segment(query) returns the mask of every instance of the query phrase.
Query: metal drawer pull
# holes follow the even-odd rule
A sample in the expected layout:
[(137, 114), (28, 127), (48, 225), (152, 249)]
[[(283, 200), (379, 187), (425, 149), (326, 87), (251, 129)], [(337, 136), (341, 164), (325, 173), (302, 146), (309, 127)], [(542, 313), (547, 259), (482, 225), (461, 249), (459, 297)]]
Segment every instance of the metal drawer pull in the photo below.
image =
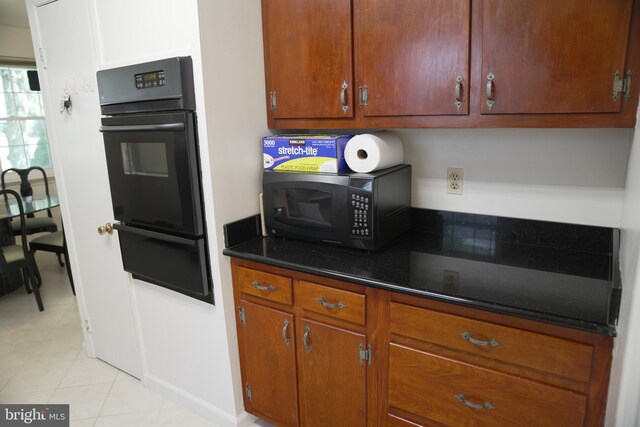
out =
[(346, 81), (346, 79), (341, 86), (340, 101), (342, 105), (343, 112), (346, 113), (348, 109), (348, 105), (346, 99), (346, 90), (348, 89), (348, 85)]
[(342, 309), (346, 308), (346, 305), (341, 302), (335, 303), (329, 303), (322, 297), (320, 297), (315, 300), (317, 301), (325, 307), (331, 309)]
[(282, 331), (282, 336), (286, 344), (286, 346), (289, 346), (291, 341), (288, 337), (287, 335), (287, 331), (289, 324), (288, 318), (287, 320), (285, 317), (284, 324)]
[(490, 111), (495, 103), (493, 91), (493, 86), (494, 86), (493, 82), (495, 78), (495, 75), (490, 71), (487, 77), (486, 97), (487, 97), (486, 103), (489, 108)]
[(501, 344), (494, 339), (489, 340), (491, 341), (484, 341), (473, 338), (468, 332), (464, 332), (459, 334), (462, 338), (466, 340), (475, 345), (482, 346), (486, 346), (488, 345), (492, 347), (496, 347), (500, 345)]
[(466, 405), (474, 409), (481, 410), (479, 409), (492, 410), (496, 408), (489, 402), (485, 402), (481, 404), (475, 403), (468, 400), (467, 400), (463, 394), (458, 394), (454, 396), (454, 397)]
[(456, 78), (455, 93), (455, 104), (457, 108), (458, 111), (460, 111), (462, 107), (462, 95), (461, 93), (462, 89), (462, 85), (463, 79), (462, 75), (458, 74)]
[(252, 281), (251, 284), (253, 286), (257, 289), (261, 291), (275, 291), (277, 288), (275, 286), (271, 285), (264, 286), (259, 284), (257, 281)]
[(303, 337), (303, 344), (307, 352), (310, 353), (311, 351), (311, 346), (308, 342), (308, 337), (311, 330), (309, 326), (307, 325), (305, 325), (305, 331)]

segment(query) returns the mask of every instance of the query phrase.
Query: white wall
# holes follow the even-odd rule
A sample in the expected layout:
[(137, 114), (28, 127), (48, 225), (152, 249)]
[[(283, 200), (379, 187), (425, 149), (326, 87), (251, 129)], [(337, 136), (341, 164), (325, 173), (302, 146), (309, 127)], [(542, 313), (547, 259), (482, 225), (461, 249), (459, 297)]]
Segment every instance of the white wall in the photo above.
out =
[(33, 46), (31, 36), (30, 30), (23, 28), (4, 26), (0, 26), (0, 58), (4, 58), (16, 60), (21, 60), (33, 62), (34, 58)]
[[(427, 208), (613, 227), (620, 227), (624, 191), (626, 166), (633, 129), (428, 129), (424, 130), (396, 130), (404, 143), (405, 160), (412, 164), (413, 184), (412, 204), (416, 207)], [(463, 196), (446, 194), (446, 167), (464, 167)]]
[(618, 334), (614, 346), (614, 355), (610, 386), (606, 425), (623, 427), (640, 425), (640, 370), (637, 365), (640, 358), (640, 272), (637, 267), (640, 262), (640, 109), (636, 129), (629, 159), (622, 220), (621, 249), (622, 300), (619, 319)]
[(209, 239), (216, 306), (210, 305), (144, 282), (133, 280), (136, 316), (139, 328), (145, 385), (169, 395), (222, 426), (249, 423), (254, 419), (243, 412), (229, 262), (221, 253), (223, 246), (222, 224), (257, 212), (257, 191), (261, 169), (259, 136), (266, 132), (262, 55), (260, 2), (144, 0), (133, 2), (126, 0), (96, 0), (101, 69), (177, 55), (189, 55), (193, 58), (206, 218)]
[[(229, 258), (221, 254), (224, 245), (223, 224), (258, 213), (258, 195), (261, 191), (262, 156), (261, 151), (261, 137), (267, 134), (261, 16), (260, 1), (199, 0), (199, 7), (205, 99), (207, 111), (206, 121), (208, 135), (209, 161), (212, 166), (211, 177), (216, 222), (208, 225), (216, 228), (216, 240), (211, 242), (211, 253), (215, 263), (220, 266), (216, 280), (217, 307), (225, 309), (228, 346), (217, 351), (229, 353), (235, 390), (233, 396), (238, 407), (243, 408), (241, 383), (231, 274)], [(254, 417), (250, 416), (245, 421), (250, 422)]]

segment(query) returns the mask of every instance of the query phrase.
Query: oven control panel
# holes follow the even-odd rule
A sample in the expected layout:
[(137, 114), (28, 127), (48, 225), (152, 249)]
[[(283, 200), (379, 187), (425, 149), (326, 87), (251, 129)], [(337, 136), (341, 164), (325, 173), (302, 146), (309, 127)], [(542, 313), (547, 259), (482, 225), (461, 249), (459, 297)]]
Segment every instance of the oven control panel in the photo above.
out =
[(136, 74), (135, 75), (135, 83), (137, 89), (144, 89), (156, 87), (165, 85), (165, 70), (156, 71)]

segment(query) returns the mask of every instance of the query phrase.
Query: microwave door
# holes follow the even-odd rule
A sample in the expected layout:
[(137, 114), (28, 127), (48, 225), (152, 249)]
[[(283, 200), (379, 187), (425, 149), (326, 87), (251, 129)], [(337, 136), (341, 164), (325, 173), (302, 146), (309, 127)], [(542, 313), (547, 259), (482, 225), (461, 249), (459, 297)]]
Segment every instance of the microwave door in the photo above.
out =
[(350, 232), (347, 205), (347, 188), (344, 184), (346, 178), (339, 176), (331, 176), (304, 174), (270, 172), (265, 172), (263, 178), (265, 221), (269, 233), (274, 236), (297, 238), (313, 241), (322, 241), (343, 244), (344, 236), (348, 236)]
[(313, 189), (282, 189), (276, 191), (274, 195), (275, 202), (274, 207), (274, 220), (287, 225), (317, 230), (330, 231), (332, 228), (332, 198), (330, 192)]

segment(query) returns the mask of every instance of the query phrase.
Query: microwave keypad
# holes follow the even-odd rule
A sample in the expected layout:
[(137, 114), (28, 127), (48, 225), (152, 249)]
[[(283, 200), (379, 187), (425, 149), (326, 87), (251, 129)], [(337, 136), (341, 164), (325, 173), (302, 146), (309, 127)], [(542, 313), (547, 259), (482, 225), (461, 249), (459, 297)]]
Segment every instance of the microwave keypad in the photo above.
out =
[(372, 233), (370, 227), (371, 219), (370, 194), (351, 194), (351, 204), (350, 209), (352, 222), (351, 235), (363, 237), (371, 237)]

